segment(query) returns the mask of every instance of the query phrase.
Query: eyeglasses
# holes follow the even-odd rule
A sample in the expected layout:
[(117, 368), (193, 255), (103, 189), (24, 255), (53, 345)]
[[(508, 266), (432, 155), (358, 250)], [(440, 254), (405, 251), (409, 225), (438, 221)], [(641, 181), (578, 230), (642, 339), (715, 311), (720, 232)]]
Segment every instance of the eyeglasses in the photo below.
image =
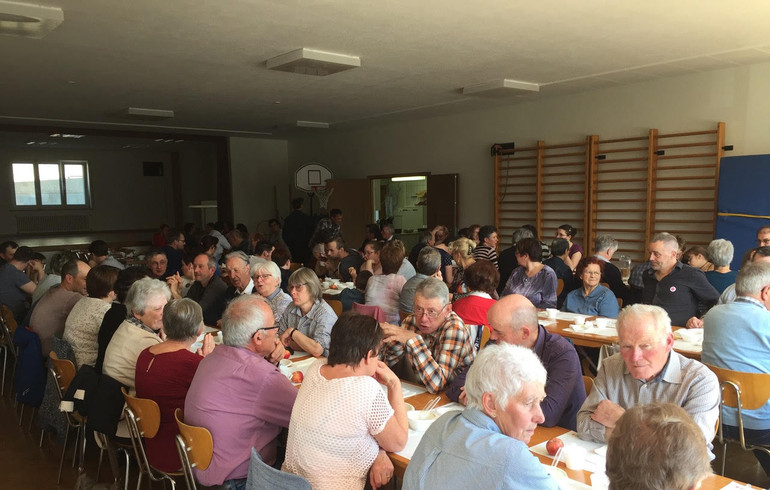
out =
[(426, 309), (419, 307), (414, 306), (413, 311), (415, 317), (419, 318), (424, 314), (428, 316), (429, 318), (434, 319), (445, 309), (447, 305), (444, 305), (440, 310)]
[(276, 325), (277, 326), (266, 327), (257, 329), (251, 336), (252, 337), (261, 331), (267, 331), (272, 330), (280, 328)]
[(583, 273), (583, 274), (591, 276), (601, 276), (601, 272), (599, 271), (591, 271), (585, 270)]
[(307, 283), (302, 283), (294, 285), (289, 285), (288, 288), (290, 291), (297, 290), (295, 291), (300, 291), (302, 288), (303, 287), (307, 285)]
[(266, 280), (272, 278), (272, 275), (268, 274), (255, 274), (254, 277), (255, 280), (259, 279)]

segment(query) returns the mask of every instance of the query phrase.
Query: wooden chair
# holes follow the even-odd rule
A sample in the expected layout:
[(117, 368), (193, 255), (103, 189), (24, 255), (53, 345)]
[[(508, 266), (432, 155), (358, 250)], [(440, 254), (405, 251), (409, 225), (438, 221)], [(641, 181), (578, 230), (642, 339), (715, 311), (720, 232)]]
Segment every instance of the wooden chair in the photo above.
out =
[(485, 325), (484, 324), (482, 332), (480, 344), (480, 348), (483, 348), (488, 342), (490, 338), (491, 330), (489, 326)]
[(331, 306), (335, 313), (338, 317), (343, 314), (343, 306), (340, 300), (334, 299), (325, 299), (326, 302)]
[(403, 322), (406, 318), (408, 316), (412, 314), (407, 312), (401, 311), (399, 311), (399, 313), (400, 321)]
[[(4, 396), (4, 390), (6, 375), (6, 371), (8, 363), (8, 355), (10, 352), (12, 359), (12, 381), (15, 374), (15, 369), (18, 355), (16, 347), (13, 344), (13, 336), (16, 326), (16, 322), (7, 306), (2, 305), (2, 311), (0, 314), (0, 347), (3, 351), (2, 380), (0, 390), (0, 396)], [(5, 320), (7, 316), (9, 320)]]
[(246, 490), (312, 490), (310, 483), (301, 476), (279, 470), (274, 468), (263, 462), (259, 454), (253, 447), (251, 453), (249, 469), (246, 485)]
[(187, 484), (189, 490), (197, 490), (195, 479), (192, 469), (195, 468), (202, 470), (207, 469), (210, 464), (213, 454), (213, 439), (210, 432), (205, 428), (188, 425), (183, 422), (183, 413), (181, 409), (175, 410), (175, 418), (180, 432), (176, 437), (176, 443), (182, 465), (182, 467)]
[[(54, 385), (58, 400), (61, 403), (64, 394), (74, 378), (76, 372), (74, 364), (70, 361), (65, 359), (59, 359), (55, 352), (51, 351), (49, 355), (50, 365), (49, 371)], [(73, 467), (77, 455), (81, 434), (85, 437), (83, 418), (76, 412), (71, 412), (61, 411), (67, 426), (65, 434), (57, 480), (58, 485), (60, 482), (64, 459), (67, 447), (70, 429), (76, 429), (75, 451), (73, 454)]]
[(292, 273), (298, 269), (302, 267), (303, 267), (302, 263), (296, 262), (290, 262), (290, 269), (289, 269)]
[(593, 386), (594, 381), (591, 377), (583, 375), (582, 377), (585, 389), (586, 394), (587, 396), (590, 392)]
[(564, 280), (560, 278), (557, 278), (557, 284), (556, 295), (559, 296), (562, 292), (564, 288)]
[(386, 320), (385, 315), (382, 311), (380, 307), (375, 305), (365, 305), (354, 302), (352, 309), (357, 312), (363, 315), (370, 316), (374, 318), (379, 322), (385, 322)]
[(166, 473), (155, 468), (149, 463), (144, 446), (143, 439), (150, 439), (156, 436), (160, 426), (161, 415), (159, 406), (154, 400), (139, 398), (129, 395), (123, 386), (121, 390), (126, 403), (124, 411), (135, 456), (139, 470), (137, 488), (140, 488), (143, 474), (147, 475), (152, 482), (167, 480), (171, 483), (171, 488), (174, 489), (176, 484), (172, 476), (182, 476), (182, 472)]
[[(744, 451), (751, 451), (758, 450), (770, 455), (770, 447), (754, 445), (746, 442), (745, 438), (742, 411), (759, 409), (767, 403), (770, 398), (770, 374), (760, 373), (751, 373), (734, 371), (707, 364), (705, 365), (716, 374), (720, 383), (721, 391), (720, 414), (717, 433), (719, 442), (723, 445), (723, 449), (721, 475), (724, 476), (727, 442), (738, 442)], [(724, 409), (729, 407), (736, 410), (738, 425), (738, 439), (726, 438), (724, 434), (724, 420), (725, 416)]]

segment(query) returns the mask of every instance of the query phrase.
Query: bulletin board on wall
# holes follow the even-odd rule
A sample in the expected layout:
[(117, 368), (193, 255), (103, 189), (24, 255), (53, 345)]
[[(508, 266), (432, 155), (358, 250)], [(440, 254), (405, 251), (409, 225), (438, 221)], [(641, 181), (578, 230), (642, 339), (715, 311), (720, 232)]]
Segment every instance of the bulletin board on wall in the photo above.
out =
[(523, 224), (535, 224), (542, 240), (549, 244), (560, 224), (569, 224), (579, 229), (575, 240), (587, 251), (591, 251), (594, 238), (600, 234), (612, 234), (620, 243), (619, 252), (628, 256), (636, 263), (646, 260), (646, 243), (653, 234), (662, 231), (682, 235), (690, 245), (706, 245), (715, 237), (720, 161), (725, 150), (725, 124), (720, 122), (714, 129), (662, 134), (656, 129), (649, 129), (646, 134), (606, 140), (597, 135), (588, 136), (582, 141), (559, 144), (546, 144), (545, 140), (529, 147), (495, 151), (493, 146), (495, 198), (495, 223), (501, 233), (501, 248), (509, 247), (512, 233)]

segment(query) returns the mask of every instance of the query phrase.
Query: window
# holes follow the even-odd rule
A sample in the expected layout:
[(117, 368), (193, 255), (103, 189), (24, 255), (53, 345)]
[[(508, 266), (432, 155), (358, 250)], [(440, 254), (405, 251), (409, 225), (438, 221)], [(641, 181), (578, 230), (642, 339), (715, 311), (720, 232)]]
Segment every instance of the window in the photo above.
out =
[(90, 203), (90, 193), (88, 181), (88, 167), (86, 161), (62, 161), (47, 163), (13, 163), (12, 168), (15, 199), (14, 203), (16, 207), (87, 207)]

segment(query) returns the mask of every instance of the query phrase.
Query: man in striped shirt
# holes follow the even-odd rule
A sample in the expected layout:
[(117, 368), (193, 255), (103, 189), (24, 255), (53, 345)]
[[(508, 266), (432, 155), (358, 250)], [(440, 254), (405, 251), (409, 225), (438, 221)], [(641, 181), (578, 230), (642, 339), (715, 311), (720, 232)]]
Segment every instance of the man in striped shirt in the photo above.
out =
[(454, 379), (458, 372), (466, 370), (472, 362), (475, 354), (471, 341), (469, 331), (457, 314), (452, 311), (448, 288), (441, 280), (429, 276), (418, 286), (414, 298), (413, 314), (406, 317), (400, 326), (388, 324), (381, 324), (385, 334), (380, 358), (397, 372), (402, 379), (412, 380), (423, 383), (430, 393), (440, 392)]

